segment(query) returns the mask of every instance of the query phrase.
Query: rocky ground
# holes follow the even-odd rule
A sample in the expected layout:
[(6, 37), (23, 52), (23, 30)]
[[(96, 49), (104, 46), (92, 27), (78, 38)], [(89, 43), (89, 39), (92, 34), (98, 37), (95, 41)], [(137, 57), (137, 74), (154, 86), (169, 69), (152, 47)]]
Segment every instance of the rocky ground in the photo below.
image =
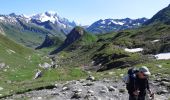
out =
[[(51, 89), (36, 90), (24, 93), (25, 94), (20, 94), (14, 95), (10, 97), (5, 98), (4, 100), (26, 100), (24, 99), (33, 100), (128, 100), (128, 95), (123, 82), (114, 80), (115, 79), (107, 79), (97, 80), (97, 82), (93, 76), (90, 77), (86, 79), (77, 80), (69, 81), (65, 83), (61, 83), (55, 84), (55, 88)], [(168, 100), (170, 97), (170, 92), (169, 88), (170, 84), (170, 79), (166, 78), (157, 78), (159, 79), (150, 82), (152, 90), (154, 91), (155, 95), (155, 100)]]

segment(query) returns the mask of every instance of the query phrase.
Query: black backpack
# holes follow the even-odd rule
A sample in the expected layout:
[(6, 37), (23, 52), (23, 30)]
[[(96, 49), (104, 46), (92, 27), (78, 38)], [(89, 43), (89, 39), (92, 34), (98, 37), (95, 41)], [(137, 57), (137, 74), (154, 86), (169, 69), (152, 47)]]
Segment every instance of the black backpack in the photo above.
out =
[(133, 88), (133, 89), (137, 87), (135, 85), (136, 81), (135, 83), (136, 79), (136, 72), (139, 72), (134, 68), (130, 68), (132, 69), (129, 69), (126, 76), (124, 77), (123, 81), (125, 82), (127, 90), (129, 90)]

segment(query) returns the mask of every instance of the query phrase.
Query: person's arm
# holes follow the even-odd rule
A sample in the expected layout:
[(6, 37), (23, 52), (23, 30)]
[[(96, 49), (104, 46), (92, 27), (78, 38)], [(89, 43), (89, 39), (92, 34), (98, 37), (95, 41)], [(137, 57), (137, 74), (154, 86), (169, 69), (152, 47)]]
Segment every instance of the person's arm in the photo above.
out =
[(135, 78), (134, 81), (133, 86), (134, 84), (133, 91), (134, 96), (135, 95), (139, 95), (139, 91), (140, 93), (139, 88), (139, 83), (138, 79)]
[(149, 85), (149, 81), (148, 78), (146, 83), (147, 85), (147, 89), (149, 92), (149, 94), (152, 94), (152, 92)]

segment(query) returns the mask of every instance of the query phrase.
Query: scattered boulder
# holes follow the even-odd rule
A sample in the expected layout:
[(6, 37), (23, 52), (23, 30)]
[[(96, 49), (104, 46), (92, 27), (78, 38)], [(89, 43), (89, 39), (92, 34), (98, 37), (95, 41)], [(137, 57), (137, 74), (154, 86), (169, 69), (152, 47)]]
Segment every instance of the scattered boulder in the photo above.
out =
[(91, 75), (89, 77), (88, 76), (86, 80), (95, 81), (95, 77)]
[(166, 78), (162, 78), (161, 81), (170, 82), (170, 79)]
[(36, 74), (35, 75), (34, 79), (36, 79), (42, 77), (42, 71), (38, 70)]
[(159, 95), (169, 93), (169, 91), (165, 89), (161, 89), (160, 91), (157, 91), (158, 96)]
[(78, 99), (82, 97), (81, 95), (82, 91), (82, 89), (76, 89), (72, 91), (74, 92), (74, 93), (72, 97), (70, 98), (74, 99)]
[(63, 91), (69, 90), (69, 88), (67, 87), (63, 87), (62, 90)]
[(91, 90), (88, 90), (87, 93), (92, 94), (95, 92)]
[(109, 91), (116, 91), (116, 88), (112, 86), (110, 86), (108, 87)]
[(43, 98), (41, 97), (36, 98), (39, 100), (40, 100)]
[(91, 86), (95, 84), (93, 82), (89, 82), (84, 85), (82, 86)]
[(0, 63), (0, 69), (4, 68), (6, 65), (5, 63)]
[(3, 90), (3, 87), (0, 87), (0, 91)]
[(54, 84), (55, 88), (58, 88), (58, 84)]
[(74, 89), (73, 92), (78, 93), (78, 92), (82, 92), (82, 89)]
[(170, 82), (162, 81), (160, 84), (160, 85), (165, 86), (170, 86)]
[(39, 67), (46, 69), (51, 68), (53, 66), (46, 62), (43, 64), (39, 64)]
[(52, 92), (51, 95), (60, 95), (60, 93), (56, 92)]
[(162, 68), (162, 65), (155, 65), (159, 68)]
[(85, 81), (85, 79), (80, 79), (79, 81), (80, 83), (84, 83)]
[(120, 94), (121, 93), (125, 93), (127, 91), (124, 89), (119, 89)]
[(100, 91), (102, 93), (107, 93), (109, 91), (107, 87), (105, 86), (104, 85)]
[(122, 77), (125, 75), (123, 74), (118, 75), (121, 77)]
[(73, 99), (78, 99), (82, 97), (81, 94), (81, 92), (77, 92), (79, 93), (74, 93), (72, 97), (70, 98)]

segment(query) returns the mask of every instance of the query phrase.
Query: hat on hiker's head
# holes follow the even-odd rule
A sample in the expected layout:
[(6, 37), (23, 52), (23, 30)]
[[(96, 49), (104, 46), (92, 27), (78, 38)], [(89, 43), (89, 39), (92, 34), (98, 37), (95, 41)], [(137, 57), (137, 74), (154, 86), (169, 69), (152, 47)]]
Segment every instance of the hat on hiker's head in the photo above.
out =
[(150, 71), (149, 70), (146, 66), (141, 66), (143, 67), (139, 68), (139, 71), (143, 73), (145, 73), (143, 74), (148, 76), (151, 75)]

